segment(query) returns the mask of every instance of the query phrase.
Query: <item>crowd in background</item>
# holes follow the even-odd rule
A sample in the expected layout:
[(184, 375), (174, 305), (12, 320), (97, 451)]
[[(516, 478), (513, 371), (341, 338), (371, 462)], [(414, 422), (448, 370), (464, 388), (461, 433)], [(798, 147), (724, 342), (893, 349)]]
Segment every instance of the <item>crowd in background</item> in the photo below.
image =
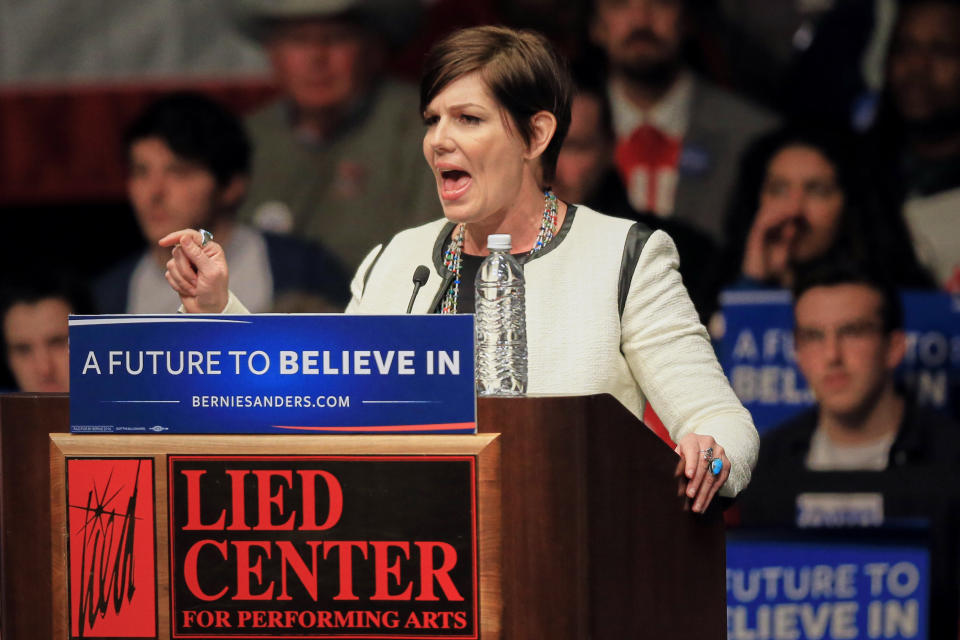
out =
[[(132, 122), (123, 122), (129, 204), (148, 249), (109, 248), (115, 262), (104, 270), (69, 264), (67, 270), (84, 278), (100, 312), (172, 312), (177, 305), (162, 281), (163, 254), (152, 245), (176, 226), (208, 226), (224, 241), (254, 310), (281, 308), (333, 310), (344, 305), (342, 284), (368, 249), (401, 229), (440, 216), (432, 177), (422, 159), (416, 89), (408, 81), (428, 45), (451, 29), (489, 20), (544, 31), (568, 57), (578, 85), (571, 129), (561, 155), (555, 188), (561, 198), (668, 230), (679, 248), (685, 282), (706, 322), (717, 309), (717, 293), (724, 288), (790, 287), (796, 267), (828, 253), (855, 256), (901, 287), (960, 290), (960, 114), (960, 9), (953, 1), (753, 2), (746, 0), (599, 0), (595, 3), (481, 2), (460, 13), (448, 1), (380, 0), (302, 5), (238, 0), (213, 31), (232, 30), (260, 47), (269, 63), (280, 97), (248, 114), (238, 114), (199, 95), (165, 99)], [(209, 193), (192, 193), (187, 169), (214, 179)]]
[[(164, 288), (158, 238), (178, 226), (207, 226), (224, 242), (254, 311), (282, 308), (333, 310), (345, 304), (342, 284), (368, 250), (400, 229), (440, 217), (433, 179), (421, 157), (418, 95), (409, 80), (428, 45), (451, 29), (483, 21), (497, 21), (545, 32), (568, 57), (578, 85), (572, 125), (560, 158), (555, 188), (561, 198), (667, 230), (678, 245), (685, 282), (705, 322), (717, 311), (717, 293), (724, 288), (790, 287), (796, 267), (827, 254), (854, 256), (900, 287), (960, 290), (960, 68), (960, 7), (950, 0), (860, 0), (856, 2), (752, 2), (744, 0), (601, 0), (594, 3), (482, 2), (461, 13), (444, 0), (421, 5), (415, 0), (295, 3), (236, 0), (213, 31), (231, 30), (259, 46), (268, 61), (280, 96), (250, 113), (238, 114), (202, 95), (166, 97), (123, 126), (129, 205), (147, 247), (105, 247), (109, 265), (60, 264), (85, 281), (100, 313), (172, 312), (177, 302)], [(207, 190), (197, 190), (196, 177), (213, 179)]]
[[(129, 205), (144, 240), (140, 247), (112, 248), (117, 262), (92, 278), (83, 264), (63, 273), (41, 273), (40, 265), (4, 275), (2, 316), (5, 354), (14, 378), (6, 385), (32, 391), (66, 391), (66, 314), (71, 313), (172, 313), (179, 302), (162, 277), (166, 258), (155, 242), (174, 229), (199, 226), (211, 230), (230, 256), (232, 286), (252, 311), (338, 311), (346, 305), (346, 282), (368, 250), (399, 230), (440, 217), (434, 180), (422, 158), (416, 68), (429, 44), (456, 27), (492, 21), (542, 31), (567, 55), (577, 84), (571, 127), (559, 157), (554, 188), (561, 199), (666, 230), (678, 245), (681, 274), (705, 324), (717, 316), (719, 291), (783, 288), (795, 290), (797, 359), (820, 405), (763, 446), (758, 479), (770, 465), (792, 461), (811, 470), (917, 468), (960, 463), (960, 429), (947, 418), (922, 415), (893, 387), (892, 372), (902, 358), (902, 323), (891, 291), (900, 288), (960, 293), (960, 2), (953, 0), (637, 0), (474, 2), (391, 0), (300, 3), (237, 1), (230, 26), (262, 48), (280, 93), (276, 99), (243, 115), (202, 94), (172, 91), (123, 125)], [(35, 258), (41, 243), (31, 240), (21, 258)], [(950, 592), (955, 620), (956, 584)]]

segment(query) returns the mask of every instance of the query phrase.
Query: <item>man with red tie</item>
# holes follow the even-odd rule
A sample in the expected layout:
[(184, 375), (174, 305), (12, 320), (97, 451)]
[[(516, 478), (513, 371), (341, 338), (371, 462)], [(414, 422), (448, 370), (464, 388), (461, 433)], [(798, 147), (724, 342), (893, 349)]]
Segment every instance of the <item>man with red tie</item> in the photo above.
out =
[(608, 90), (617, 140), (616, 162), (634, 208), (677, 219), (711, 235), (714, 240), (722, 244), (724, 209), (737, 172), (740, 153), (751, 139), (777, 124), (773, 115), (691, 73), (681, 59), (684, 13), (683, 0), (596, 0), (591, 28), (591, 37), (606, 53), (609, 70)]

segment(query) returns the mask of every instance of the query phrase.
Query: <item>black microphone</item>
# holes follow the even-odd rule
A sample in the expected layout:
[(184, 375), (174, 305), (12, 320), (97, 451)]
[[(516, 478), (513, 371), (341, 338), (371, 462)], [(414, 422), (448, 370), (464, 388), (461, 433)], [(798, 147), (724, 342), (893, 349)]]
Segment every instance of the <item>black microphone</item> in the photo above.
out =
[(427, 266), (419, 265), (415, 270), (412, 279), (414, 287), (406, 312), (407, 314), (411, 313), (414, 302), (420, 289), (426, 282), (429, 277), (429, 270)]

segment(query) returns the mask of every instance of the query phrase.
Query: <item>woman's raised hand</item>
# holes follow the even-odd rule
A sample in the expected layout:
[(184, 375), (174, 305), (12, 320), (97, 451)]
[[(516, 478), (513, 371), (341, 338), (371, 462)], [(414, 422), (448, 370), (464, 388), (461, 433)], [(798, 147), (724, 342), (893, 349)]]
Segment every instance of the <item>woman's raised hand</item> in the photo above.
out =
[(750, 230), (745, 248), (742, 269), (742, 274), (758, 281), (780, 280), (789, 266), (795, 247), (801, 217), (792, 209), (781, 210), (761, 208)]
[(184, 229), (169, 234), (159, 240), (159, 245), (165, 247), (173, 247), (171, 259), (167, 262), (165, 276), (167, 281), (180, 297), (185, 311), (189, 313), (201, 313), (216, 314), (222, 312), (226, 306), (229, 298), (228, 283), (228, 267), (223, 249), (217, 242), (209, 241), (202, 246), (202, 237), (199, 231), (192, 229)]
[[(731, 463), (725, 455), (723, 447), (717, 443), (712, 436), (693, 433), (687, 433), (679, 442), (675, 450), (680, 456), (683, 473), (687, 479), (686, 495), (693, 501), (693, 511), (700, 513), (705, 511), (720, 488), (729, 476)], [(719, 473), (713, 473), (711, 469), (715, 465), (720, 466)], [(720, 464), (715, 463), (714, 459), (721, 460)]]

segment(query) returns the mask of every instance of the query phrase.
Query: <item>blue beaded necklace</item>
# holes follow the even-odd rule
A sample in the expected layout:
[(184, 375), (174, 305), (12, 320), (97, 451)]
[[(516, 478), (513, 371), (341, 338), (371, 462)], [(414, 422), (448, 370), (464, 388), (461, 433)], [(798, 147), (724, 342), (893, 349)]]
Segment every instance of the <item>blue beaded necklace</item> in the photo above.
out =
[[(444, 314), (456, 313), (459, 295), (465, 227), (465, 223), (461, 223), (455, 228), (444, 254), (444, 266), (453, 274), (453, 278), (444, 297), (441, 307), (440, 312)], [(554, 193), (549, 189), (544, 192), (545, 202), (543, 214), (538, 235), (530, 254), (538, 252), (553, 239), (557, 231), (558, 213), (558, 202)]]

